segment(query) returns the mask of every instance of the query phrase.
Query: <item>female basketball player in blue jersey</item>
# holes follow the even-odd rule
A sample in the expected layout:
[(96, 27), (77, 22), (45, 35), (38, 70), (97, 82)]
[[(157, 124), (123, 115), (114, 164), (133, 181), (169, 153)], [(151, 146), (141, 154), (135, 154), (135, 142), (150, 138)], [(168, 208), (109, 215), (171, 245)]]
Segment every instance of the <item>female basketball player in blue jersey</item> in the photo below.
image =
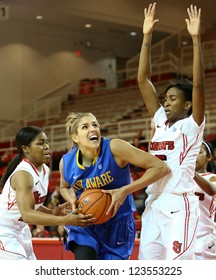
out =
[(199, 209), (198, 200), (193, 191), (195, 187), (194, 174), (197, 156), (201, 145), (204, 127), (205, 100), (204, 87), (204, 72), (201, 48), (200, 28), (201, 10), (192, 5), (187, 9), (188, 17), (186, 20), (187, 30), (192, 40), (193, 60), (193, 83), (187, 80), (177, 81), (168, 85), (165, 91), (165, 98), (164, 107), (160, 104), (159, 99), (154, 86), (151, 81), (151, 45), (153, 29), (159, 20), (155, 18), (156, 8), (156, 2), (144, 9), (144, 15), (143, 32), (144, 36), (140, 55), (138, 73), (138, 82), (140, 90), (146, 106), (153, 120), (155, 130), (149, 146), (149, 150), (151, 154), (164, 160), (168, 165), (172, 172), (149, 186), (146, 191), (148, 194), (145, 210), (142, 216), (142, 227), (140, 240), (139, 259), (143, 259), (152, 260), (157, 259), (161, 260), (168, 259), (193, 259), (197, 225), (199, 217)]
[[(98, 188), (103, 189), (112, 195), (112, 203), (109, 210), (114, 209), (113, 217), (106, 223), (97, 225), (92, 225), (83, 228), (76, 226), (67, 226), (68, 236), (65, 241), (66, 249), (73, 252), (76, 260), (90, 260), (94, 259), (113, 260), (124, 260), (129, 259), (133, 249), (136, 231), (133, 213), (136, 209), (132, 193), (145, 187), (151, 183), (169, 173), (169, 168), (160, 160), (122, 140), (118, 139), (109, 139), (101, 137), (100, 128), (99, 124), (95, 116), (90, 113), (72, 113), (68, 116), (66, 126), (67, 132), (73, 144), (73, 148), (68, 153), (64, 155), (60, 162), (60, 188), (62, 197), (73, 205), (73, 210), (76, 210), (77, 204), (77, 200), (82, 192), (87, 189)], [(146, 170), (143, 176), (131, 184), (129, 163), (143, 168)]]

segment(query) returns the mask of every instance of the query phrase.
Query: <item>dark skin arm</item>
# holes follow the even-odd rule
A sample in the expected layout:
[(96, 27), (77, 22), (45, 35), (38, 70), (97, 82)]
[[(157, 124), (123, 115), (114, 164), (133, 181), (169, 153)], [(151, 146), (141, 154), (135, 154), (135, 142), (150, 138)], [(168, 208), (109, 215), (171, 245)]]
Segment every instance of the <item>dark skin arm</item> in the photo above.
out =
[(205, 90), (204, 86), (205, 86), (204, 68), (201, 47), (201, 38), (200, 34), (201, 30), (201, 9), (199, 9), (195, 6), (191, 5), (187, 10), (188, 15), (189, 19), (185, 19), (187, 26), (188, 31), (191, 36), (193, 44), (193, 85), (192, 100), (193, 118), (200, 126), (204, 119), (205, 109)]
[(203, 176), (199, 175), (196, 171), (195, 174), (194, 178), (195, 182), (199, 185), (200, 188), (209, 195), (211, 196), (216, 195), (216, 176), (214, 176), (211, 178), (209, 179), (212, 181), (206, 180)]
[[(201, 47), (201, 38), (200, 34), (201, 28), (201, 9), (199, 9), (195, 6), (191, 5), (187, 10), (188, 15), (189, 19), (185, 19), (188, 31), (191, 37), (193, 44), (193, 82), (192, 101), (193, 117), (197, 124), (200, 126), (204, 119), (205, 107), (205, 89), (204, 70), (202, 54)], [(144, 9), (144, 13), (143, 34), (144, 35), (140, 55), (138, 71), (138, 82), (139, 88), (148, 111), (152, 118), (160, 106), (158, 97), (154, 86), (151, 81), (151, 48), (152, 36), (153, 30), (155, 25), (159, 20), (155, 18), (156, 12), (156, 3), (154, 3), (149, 5), (149, 7)]]
[(77, 203), (78, 203), (76, 195), (73, 190), (70, 186), (65, 180), (63, 174), (63, 161), (61, 158), (59, 166), (60, 176), (60, 192), (63, 198), (67, 201), (71, 203), (73, 211), (75, 211), (77, 208)]
[(34, 198), (32, 191), (33, 182), (33, 178), (28, 172), (24, 171), (18, 171), (12, 176), (11, 181), (11, 185), (16, 191), (16, 201), (22, 217), (25, 222), (30, 224), (47, 225), (47, 226), (52, 225), (64, 225), (66, 224), (71, 225), (86, 226), (92, 223), (93, 221), (92, 215), (73, 214), (73, 213), (63, 216), (57, 216), (49, 214), (42, 208), (41, 210), (44, 212), (34, 210), (35, 203)]
[(139, 88), (148, 111), (152, 118), (160, 106), (160, 105), (157, 93), (155, 88), (151, 81), (151, 70), (152, 72), (151, 65), (151, 51), (152, 35), (155, 24), (160, 20), (155, 19), (156, 9), (156, 3), (148, 5), (150, 6), (144, 9), (144, 11), (143, 36), (144, 34), (140, 55), (138, 70), (138, 82)]

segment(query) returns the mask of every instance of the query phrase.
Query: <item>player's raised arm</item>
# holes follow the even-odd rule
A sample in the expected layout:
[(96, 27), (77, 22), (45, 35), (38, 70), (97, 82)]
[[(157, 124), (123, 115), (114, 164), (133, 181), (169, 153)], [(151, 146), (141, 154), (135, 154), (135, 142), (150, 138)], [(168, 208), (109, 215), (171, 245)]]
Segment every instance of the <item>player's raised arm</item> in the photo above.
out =
[(151, 51), (152, 35), (155, 24), (160, 20), (156, 19), (155, 20), (156, 7), (156, 3), (154, 3), (149, 5), (149, 7), (144, 9), (143, 38), (143, 42), (141, 48), (139, 63), (138, 72), (138, 82), (141, 93), (148, 111), (149, 111), (152, 117), (159, 107), (160, 106), (158, 97), (154, 86), (151, 81)]
[(205, 110), (205, 85), (204, 70), (202, 54), (201, 45), (201, 9), (196, 6), (191, 5), (187, 9), (188, 17), (189, 17), (186, 21), (188, 31), (191, 36), (193, 44), (193, 87), (192, 104), (193, 116), (198, 125), (199, 125), (203, 122)]

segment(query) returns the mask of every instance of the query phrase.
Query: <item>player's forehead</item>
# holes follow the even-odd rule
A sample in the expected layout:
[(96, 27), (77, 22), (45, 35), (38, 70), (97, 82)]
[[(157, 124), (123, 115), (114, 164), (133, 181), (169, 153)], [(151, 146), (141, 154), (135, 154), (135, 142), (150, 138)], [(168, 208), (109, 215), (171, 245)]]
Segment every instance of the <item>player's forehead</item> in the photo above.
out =
[(45, 133), (43, 132), (42, 132), (38, 134), (32, 142), (41, 141), (47, 141), (47, 137)]
[(97, 123), (96, 117), (95, 119), (93, 116), (83, 116), (78, 123), (78, 127), (85, 125), (92, 124), (93, 123)]
[(165, 98), (170, 98), (175, 97), (182, 98), (184, 97), (182, 91), (179, 89), (175, 87), (170, 88), (167, 92), (166, 91)]

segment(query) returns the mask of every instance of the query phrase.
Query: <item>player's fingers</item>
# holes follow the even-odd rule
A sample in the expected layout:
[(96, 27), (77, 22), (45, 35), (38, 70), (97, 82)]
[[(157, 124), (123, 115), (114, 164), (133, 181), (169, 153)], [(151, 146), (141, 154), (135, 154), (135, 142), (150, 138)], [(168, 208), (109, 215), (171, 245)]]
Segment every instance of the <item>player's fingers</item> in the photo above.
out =
[(144, 8), (144, 17), (148, 16), (147, 15), (147, 8)]
[(84, 219), (88, 220), (91, 219), (89, 220), (95, 219), (93, 215), (92, 214), (88, 214), (84, 216)]
[(117, 204), (113, 204), (113, 202), (108, 209), (106, 213), (106, 215), (110, 215), (108, 214), (112, 213), (111, 216), (112, 217), (114, 217), (116, 214), (120, 206), (117, 206)]
[(107, 193), (112, 194), (112, 190), (108, 190), (102, 189), (101, 190), (103, 193)]
[(114, 207), (112, 215), (113, 218), (115, 216), (118, 210), (118, 208)]
[(111, 203), (106, 213), (106, 215), (109, 215), (110, 212), (113, 211), (113, 204)]
[(84, 218), (84, 220), (82, 220), (81, 226), (84, 227), (91, 225), (93, 223), (94, 223), (95, 218), (90, 214), (88, 216), (87, 214)]

